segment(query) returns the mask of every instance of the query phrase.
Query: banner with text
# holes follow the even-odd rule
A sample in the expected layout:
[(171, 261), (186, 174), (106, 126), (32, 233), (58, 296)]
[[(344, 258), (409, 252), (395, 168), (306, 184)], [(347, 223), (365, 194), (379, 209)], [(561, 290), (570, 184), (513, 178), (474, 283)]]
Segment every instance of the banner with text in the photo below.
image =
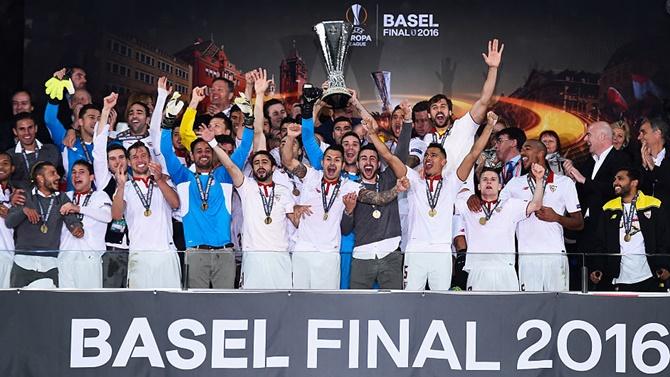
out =
[(668, 345), (668, 297), (628, 297), (546, 293), (490, 295), (392, 292), (380, 293), (349, 292), (345, 293), (279, 292), (275, 293), (108, 292), (2, 291), (0, 295), (0, 376), (287, 376), (295, 377), (308, 376), (542, 376), (667, 375), (670, 356)]

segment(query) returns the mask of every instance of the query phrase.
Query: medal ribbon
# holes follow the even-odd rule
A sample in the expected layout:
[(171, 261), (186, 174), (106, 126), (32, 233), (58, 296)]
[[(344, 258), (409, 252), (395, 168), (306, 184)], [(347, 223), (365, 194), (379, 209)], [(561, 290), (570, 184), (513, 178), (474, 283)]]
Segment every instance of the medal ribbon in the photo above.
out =
[(338, 179), (332, 194), (329, 200), (327, 202), (327, 195), (329, 190), (328, 189), (332, 183), (322, 180), (321, 182), (321, 186), (322, 202), (325, 213), (328, 213), (334, 202), (339, 191), (341, 185), (341, 181), (342, 180)]
[(214, 182), (214, 178), (212, 173), (210, 172), (208, 175), (207, 182), (205, 186), (205, 190), (203, 190), (203, 187), (200, 178), (201, 174), (197, 172), (195, 176), (196, 180), (197, 186), (199, 193), (199, 195), (203, 204), (207, 204), (208, 202), (209, 194), (211, 187), (212, 186)]
[[(527, 181), (532, 194), (534, 195), (535, 191), (535, 182), (534, 178), (531, 177), (531, 174), (527, 174)], [(550, 171), (550, 169), (546, 169), (543, 179), (543, 189), (546, 189), (547, 181), (548, 183), (548, 178)]]
[(428, 203), (432, 211), (436, 206), (438, 201), (442, 186), (443, 182), (443, 178), (440, 178), (435, 190), (435, 194), (432, 194), (432, 179), (426, 179), (427, 186), (426, 187), (426, 193), (428, 201)]
[(47, 210), (46, 213), (45, 213), (39, 198), (36, 198), (36, 199), (39, 209), (40, 214), (43, 220), (43, 225), (46, 225), (47, 222), (49, 217), (54, 203), (55, 197), (52, 195), (50, 198), (49, 205)]
[[(30, 168), (30, 164), (28, 160), (27, 154), (24, 149), (23, 146), (21, 152), (24, 160), (27, 172), (30, 173), (31, 169)], [(36, 147), (34, 153), (35, 158), (35, 162), (39, 161), (39, 148)]]
[(624, 207), (622, 203), (623, 210), (623, 214), (624, 230), (626, 235), (630, 235), (632, 227), (633, 219), (636, 212), (636, 202), (638, 198), (638, 195), (636, 194), (631, 203), (630, 209), (628, 213), (626, 213), (625, 206)]
[(142, 204), (145, 209), (145, 211), (150, 209), (154, 184), (153, 180), (149, 179), (148, 188), (146, 197), (143, 195), (136, 181), (139, 180), (145, 180), (141, 179), (133, 179), (132, 184), (136, 192), (139, 197)]
[(439, 143), (443, 148), (447, 137), (450, 135), (451, 129), (449, 129), (441, 136), (443, 137), (439, 137), (439, 135), (437, 131), (435, 131), (432, 133), (432, 137), (433, 143)]
[[(86, 207), (92, 195), (92, 191), (89, 190), (89, 191), (85, 196), (83, 203), (81, 205), (82, 207)], [(79, 194), (80, 193), (75, 193), (75, 204), (79, 206), (81, 200), (81, 196), (84, 195), (83, 193)], [(80, 222), (81, 221), (83, 220), (83, 214), (80, 213), (76, 215)]]
[(92, 164), (93, 163), (93, 159), (90, 152), (87, 147), (83, 140), (80, 139), (80, 144), (81, 144), (86, 161)]
[(485, 202), (481, 204), (482, 211), (484, 212), (486, 220), (490, 220), (494, 212), (500, 203), (500, 202), (501, 201), (497, 200), (494, 207), (492, 208), (490, 207), (491, 203), (492, 202)]
[(269, 185), (262, 185), (265, 190), (265, 195), (259, 186), (259, 193), (261, 197), (263, 205), (264, 212), (266, 216), (266, 217), (270, 217), (273, 206), (275, 193), (274, 187), (274, 183), (268, 186), (271, 186), (271, 190), (269, 198), (266, 198), (267, 192), (267, 186)]

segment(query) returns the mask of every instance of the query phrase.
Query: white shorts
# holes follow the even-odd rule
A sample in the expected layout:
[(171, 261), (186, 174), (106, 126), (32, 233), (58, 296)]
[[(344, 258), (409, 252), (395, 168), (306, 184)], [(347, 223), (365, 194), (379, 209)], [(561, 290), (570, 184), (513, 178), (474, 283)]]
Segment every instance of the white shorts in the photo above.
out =
[(569, 269), (568, 260), (566, 255), (548, 254), (525, 254), (519, 253), (519, 277), (520, 287), (522, 291), (569, 291)]
[(451, 245), (446, 244), (444, 245), (431, 245), (430, 249), (436, 250), (433, 253), (428, 250), (425, 252), (409, 252), (405, 254), (404, 263), (404, 290), (424, 290), (427, 282), (431, 290), (448, 290), (451, 288), (452, 270), (452, 263)]
[(243, 254), (240, 281), (240, 287), (244, 289), (292, 289), (292, 265), (290, 256), (288, 252), (259, 251), (251, 252), (246, 250)]
[(292, 252), (292, 261), (293, 289), (324, 289), (335, 290), (339, 289), (340, 283), (340, 257), (339, 253), (329, 252)]
[(181, 282), (180, 261), (177, 252), (171, 251), (145, 251), (135, 252), (131, 251), (129, 254), (128, 265), (128, 288), (137, 289), (181, 288)]
[(102, 253), (98, 251), (61, 251), (58, 256), (58, 268), (59, 288), (66, 288), (91, 289), (97, 289), (102, 288), (102, 280), (103, 276), (102, 267)]
[(0, 251), (0, 289), (10, 288), (10, 279), (12, 267), (14, 263), (13, 261), (14, 257), (14, 253), (6, 251)]
[(494, 267), (477, 267), (472, 269), (468, 272), (467, 285), (467, 290), (472, 291), (519, 291), (519, 283), (514, 266), (498, 266)]

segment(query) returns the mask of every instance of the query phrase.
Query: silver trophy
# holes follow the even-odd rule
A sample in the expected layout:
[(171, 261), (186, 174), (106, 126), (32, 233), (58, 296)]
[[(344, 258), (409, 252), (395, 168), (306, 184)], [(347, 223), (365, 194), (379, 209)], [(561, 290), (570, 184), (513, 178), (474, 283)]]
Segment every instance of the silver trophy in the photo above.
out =
[(371, 75), (380, 98), (382, 102), (382, 112), (391, 112), (391, 104), (390, 100), (391, 96), (391, 72), (387, 71), (378, 71), (370, 73)]
[(325, 61), (326, 70), (328, 75), (328, 89), (323, 92), (322, 100), (334, 108), (342, 108), (346, 107), (351, 96), (344, 81), (344, 62), (348, 52), (353, 28), (351, 24), (344, 21), (324, 21), (314, 26), (314, 30), (317, 34)]

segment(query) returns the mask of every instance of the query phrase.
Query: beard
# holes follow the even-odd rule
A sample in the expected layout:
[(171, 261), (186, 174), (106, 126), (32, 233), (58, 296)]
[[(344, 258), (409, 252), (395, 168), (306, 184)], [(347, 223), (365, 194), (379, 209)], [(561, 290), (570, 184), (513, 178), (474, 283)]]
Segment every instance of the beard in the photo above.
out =
[(253, 176), (256, 181), (259, 182), (266, 182), (270, 180), (271, 176), (272, 176), (270, 171), (268, 171), (264, 170), (260, 175), (255, 169), (253, 172)]

